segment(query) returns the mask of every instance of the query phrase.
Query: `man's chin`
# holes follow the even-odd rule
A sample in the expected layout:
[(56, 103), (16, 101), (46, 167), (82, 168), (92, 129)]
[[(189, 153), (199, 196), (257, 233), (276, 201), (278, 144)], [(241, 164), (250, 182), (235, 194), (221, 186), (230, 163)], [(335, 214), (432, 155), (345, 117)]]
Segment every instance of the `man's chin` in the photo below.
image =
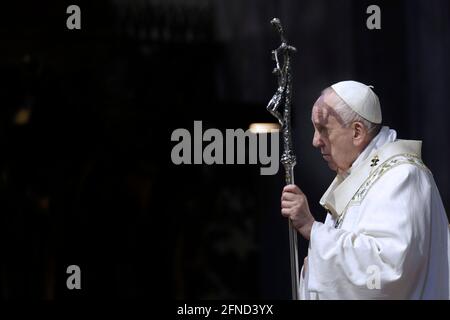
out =
[(328, 166), (331, 170), (336, 172), (337, 174), (338, 172), (338, 168), (333, 162), (329, 161), (327, 161), (327, 164)]

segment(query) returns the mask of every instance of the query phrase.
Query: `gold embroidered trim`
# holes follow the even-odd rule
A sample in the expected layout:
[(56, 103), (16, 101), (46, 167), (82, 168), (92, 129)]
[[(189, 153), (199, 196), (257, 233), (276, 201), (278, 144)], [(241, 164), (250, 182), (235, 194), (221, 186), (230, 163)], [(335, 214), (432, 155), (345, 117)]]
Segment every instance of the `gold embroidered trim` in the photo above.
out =
[(411, 164), (426, 170), (429, 171), (420, 158), (412, 154), (399, 154), (392, 157), (383, 162), (379, 167), (374, 170), (360, 187), (345, 208), (344, 211), (338, 219), (335, 225), (336, 229), (340, 227), (347, 211), (348, 207), (351, 205), (359, 205), (364, 199), (370, 189), (378, 179), (382, 177), (386, 172), (395, 167), (399, 165), (406, 164)]

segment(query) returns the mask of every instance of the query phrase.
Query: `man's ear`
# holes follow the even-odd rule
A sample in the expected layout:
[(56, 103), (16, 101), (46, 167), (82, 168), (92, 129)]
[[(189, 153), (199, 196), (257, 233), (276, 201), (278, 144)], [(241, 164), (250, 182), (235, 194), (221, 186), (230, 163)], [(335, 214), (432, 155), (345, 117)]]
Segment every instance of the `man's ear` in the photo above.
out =
[(352, 124), (353, 134), (353, 142), (355, 146), (359, 146), (365, 143), (368, 133), (366, 127), (360, 122), (355, 122)]

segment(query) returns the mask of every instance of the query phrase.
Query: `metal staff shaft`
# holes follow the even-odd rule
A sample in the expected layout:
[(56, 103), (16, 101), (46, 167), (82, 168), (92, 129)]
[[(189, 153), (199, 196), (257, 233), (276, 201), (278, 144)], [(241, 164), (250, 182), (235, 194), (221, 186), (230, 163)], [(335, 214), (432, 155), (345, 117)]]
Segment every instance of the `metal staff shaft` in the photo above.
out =
[[(289, 232), (290, 256), (291, 281), (292, 295), (292, 300), (298, 300), (299, 286), (299, 273), (298, 254), (298, 250), (297, 231), (293, 225), (291, 220), (289, 218), (289, 226), (288, 224)], [(290, 170), (291, 170), (290, 175), (291, 178), (288, 182), (288, 174), (286, 174), (286, 184), (294, 184), (293, 173), (293, 165)]]
[[(294, 167), (296, 163), (296, 159), (292, 144), (291, 121), (291, 107), (292, 85), (292, 78), (290, 62), (291, 53), (296, 52), (296, 48), (288, 45), (280, 20), (274, 17), (271, 22), (280, 34), (282, 44), (275, 50), (271, 52), (276, 63), (276, 67), (273, 72), (278, 78), (278, 89), (268, 104), (267, 109), (273, 116), (277, 118), (282, 127), (283, 143), (284, 150), (281, 157), (281, 161), (285, 170), (285, 180), (286, 184), (294, 184)], [(297, 232), (292, 223), (289, 219), (290, 266), (291, 270), (292, 300), (298, 300), (299, 278), (298, 251)], [(282, 101), (284, 101), (284, 109), (282, 115), (278, 109)], [(280, 66), (279, 55), (281, 54), (283, 58), (283, 62)]]

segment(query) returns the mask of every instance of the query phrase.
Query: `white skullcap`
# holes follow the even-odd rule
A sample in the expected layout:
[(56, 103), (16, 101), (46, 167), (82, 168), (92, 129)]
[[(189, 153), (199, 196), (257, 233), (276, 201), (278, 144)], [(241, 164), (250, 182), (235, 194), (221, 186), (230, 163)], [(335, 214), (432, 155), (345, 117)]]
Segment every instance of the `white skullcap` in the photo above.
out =
[(368, 86), (362, 83), (349, 80), (351, 81), (343, 81), (332, 85), (331, 87), (337, 94), (351, 109), (364, 118), (369, 121), (376, 124), (380, 124), (382, 120), (382, 116), (380, 104), (378, 97), (372, 90), (373, 86)]

